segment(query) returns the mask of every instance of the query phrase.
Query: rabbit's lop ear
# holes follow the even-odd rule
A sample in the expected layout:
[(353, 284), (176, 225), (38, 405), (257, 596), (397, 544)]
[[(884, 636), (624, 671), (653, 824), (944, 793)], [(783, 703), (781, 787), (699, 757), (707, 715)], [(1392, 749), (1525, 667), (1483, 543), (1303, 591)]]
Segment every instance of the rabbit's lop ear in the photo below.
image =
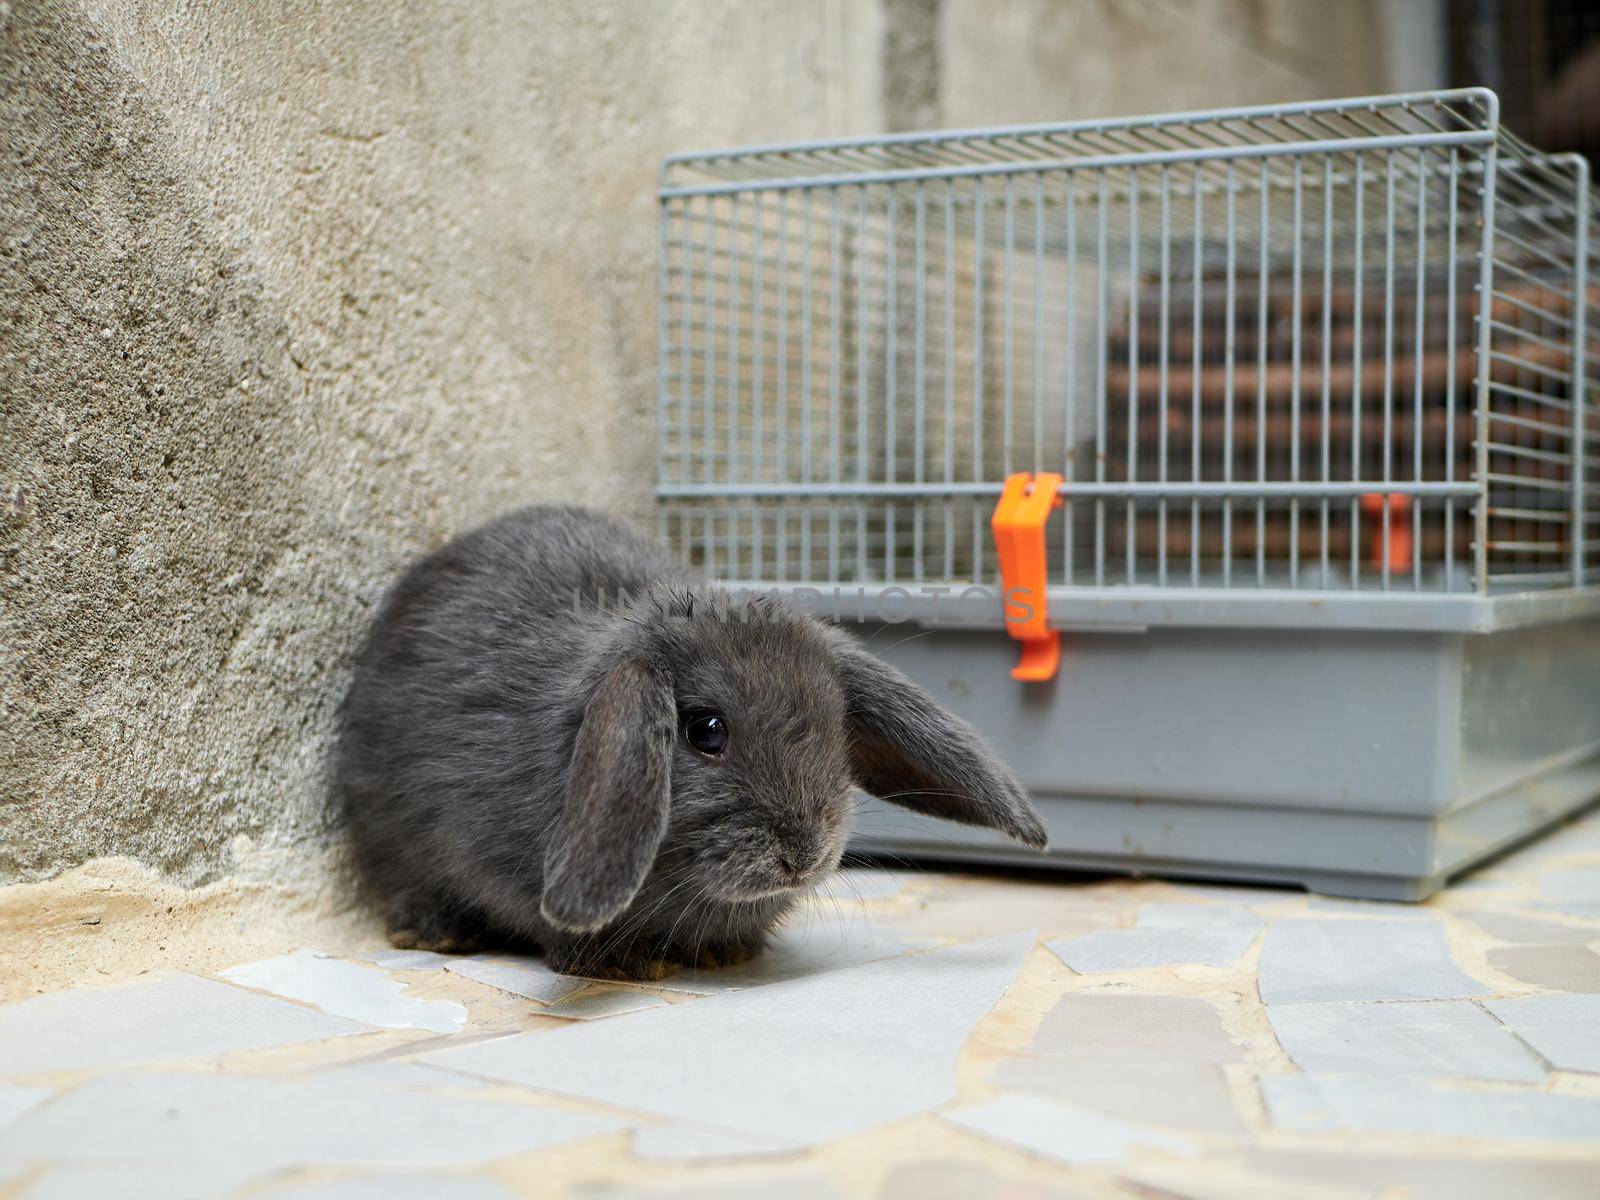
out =
[(546, 849), (542, 915), (560, 929), (585, 933), (604, 927), (629, 905), (647, 876), (668, 825), (670, 802), (670, 764), (677, 717), (673, 695), (668, 683), (642, 663), (626, 659), (609, 671), (586, 706), (569, 770), (564, 811)]
[(1039, 850), (1047, 846), (1046, 830), (1019, 783), (988, 749), (977, 732), (966, 722), (943, 709), (927, 692), (840, 632), (835, 642), (839, 675), (847, 706), (846, 725), (852, 771), (862, 788), (887, 802), (954, 822), (992, 828)]

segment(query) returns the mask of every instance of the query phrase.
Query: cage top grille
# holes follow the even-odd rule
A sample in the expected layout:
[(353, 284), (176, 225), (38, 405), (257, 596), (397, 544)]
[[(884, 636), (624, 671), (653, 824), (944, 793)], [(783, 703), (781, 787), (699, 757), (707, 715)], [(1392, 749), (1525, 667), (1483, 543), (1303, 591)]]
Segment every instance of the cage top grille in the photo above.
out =
[(1311, 146), (1421, 144), (1434, 140), (1492, 140), (1498, 129), (1498, 102), (1492, 90), (1473, 88), (1438, 92), (1232, 108), (1126, 118), (1018, 125), (736, 147), (680, 153), (663, 160), (663, 195), (754, 189), (786, 184), (802, 187), (996, 171), (1107, 162), (1125, 158), (1177, 161), (1255, 153), (1276, 153), (1276, 148)]
[(1466, 91), (759, 147), (675, 156), (664, 165), (661, 201), (659, 494), (664, 537), (715, 579), (960, 584), (994, 581), (989, 512), (1014, 473), (1056, 471), (1065, 505), (1050, 521), (1049, 583), (1064, 590), (1253, 588), (1484, 594), (1600, 581), (1600, 297), (1595, 200), (1581, 156), (1543, 153), (1500, 127), (1492, 92)]

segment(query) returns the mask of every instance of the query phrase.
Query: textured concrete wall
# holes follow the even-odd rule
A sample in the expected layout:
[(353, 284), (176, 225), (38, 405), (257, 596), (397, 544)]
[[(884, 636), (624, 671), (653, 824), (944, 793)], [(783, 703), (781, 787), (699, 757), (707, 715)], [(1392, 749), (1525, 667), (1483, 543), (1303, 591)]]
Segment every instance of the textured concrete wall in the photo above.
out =
[[(1123, 116), (1176, 110), (1367, 94), (1387, 90), (1392, 71), (1379, 29), (1383, 0), (944, 0), (942, 42), (944, 51), (943, 122), (958, 125), (1029, 121), (1066, 117)], [(1431, 0), (1397, 0), (1401, 3), (1426, 4)]]
[(0, 596), (0, 879), (40, 876), (94, 855), (128, 853), (192, 884), (226, 870), (278, 872), (315, 858), (323, 801), (319, 780), (345, 656), (386, 580), (407, 556), (518, 501), (568, 498), (646, 514), (653, 463), (655, 171), (660, 155), (689, 145), (856, 130), (878, 125), (878, 13), (845, 0), (612, 3), (37, 3), (0, 8), (0, 307), (0, 481), (5, 501)]
[(653, 457), (655, 166), (661, 154), (688, 146), (872, 131), (890, 125), (1034, 119), (1379, 89), (1389, 69), (1371, 43), (1369, 4), (1305, 0), (675, 0), (523, 3), (264, 0), (219, 4), (17, 0), (0, 6), (0, 682), (0, 880), (41, 877), (96, 855), (130, 854), (185, 884), (231, 874), (282, 879), (324, 877), (322, 768), (346, 657), (384, 583), (406, 557), (507, 506), (531, 499), (573, 499), (646, 515)]

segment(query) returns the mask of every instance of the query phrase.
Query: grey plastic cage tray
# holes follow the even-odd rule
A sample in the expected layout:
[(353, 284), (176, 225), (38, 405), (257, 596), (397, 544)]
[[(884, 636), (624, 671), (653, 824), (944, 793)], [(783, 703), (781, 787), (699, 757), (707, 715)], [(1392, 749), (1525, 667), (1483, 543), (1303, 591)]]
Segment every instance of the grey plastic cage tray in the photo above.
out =
[[(1050, 861), (1060, 865), (1186, 876), (1295, 883), (1331, 895), (1400, 900), (1422, 899), (1454, 875), (1600, 796), (1600, 605), (1570, 597), (1546, 607), (1570, 616), (1517, 627), (1511, 607), (1487, 601), (1480, 615), (1495, 631), (1176, 627), (1065, 634), (1060, 676), (1050, 684), (1017, 685), (1009, 676), (1014, 646), (986, 631), (867, 626), (872, 647), (981, 729), (1026, 784), (1051, 829)], [(854, 849), (955, 861), (1038, 864), (1039, 856), (998, 839), (871, 801), (861, 813)]]

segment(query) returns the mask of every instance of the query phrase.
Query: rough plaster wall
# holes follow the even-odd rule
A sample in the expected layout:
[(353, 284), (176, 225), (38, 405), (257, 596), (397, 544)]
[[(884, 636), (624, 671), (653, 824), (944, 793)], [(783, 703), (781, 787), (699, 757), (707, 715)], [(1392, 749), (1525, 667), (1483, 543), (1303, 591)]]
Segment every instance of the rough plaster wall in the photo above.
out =
[(1153, 113), (1183, 109), (1370, 94), (1387, 89), (1390, 69), (1379, 34), (1379, 0), (1049, 0), (943, 0), (943, 122), (953, 126)]
[(0, 560), (0, 880), (41, 876), (96, 855), (130, 854), (189, 884), (226, 872), (324, 879), (322, 771), (346, 656), (386, 581), (406, 557), (495, 512), (528, 499), (574, 499), (647, 515), (653, 467), (654, 171), (661, 154), (691, 145), (860, 130), (879, 124), (877, 10), (836, 0), (616, 3), (21, 3), (0, 7), (0, 418), (0, 494), (5, 498)]
[(0, 880), (44, 876), (96, 855), (129, 854), (190, 885), (227, 872), (314, 887), (326, 878), (322, 772), (347, 654), (387, 580), (406, 557), (507, 506), (534, 498), (580, 499), (646, 518), (653, 465), (655, 166), (662, 153), (694, 146), (868, 132), (894, 125), (1045, 119), (1381, 88), (1366, 3), (1283, 0), (709, 0), (364, 3), (14, 0), (0, 4), (0, 861)]
[(883, 23), (881, 75), (883, 87), (882, 115), (884, 131), (914, 131), (941, 127), (942, 51), (941, 20), (944, 0), (883, 0)]

